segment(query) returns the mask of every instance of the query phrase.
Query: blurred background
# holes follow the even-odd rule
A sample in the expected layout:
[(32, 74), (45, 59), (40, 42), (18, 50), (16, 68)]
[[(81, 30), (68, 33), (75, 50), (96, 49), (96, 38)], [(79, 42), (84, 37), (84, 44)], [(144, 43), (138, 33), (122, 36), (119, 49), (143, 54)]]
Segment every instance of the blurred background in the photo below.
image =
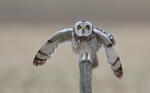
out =
[(105, 51), (98, 52), (98, 56), (100, 65), (97, 69), (93, 70), (93, 93), (149, 93), (150, 89), (150, 56), (149, 52), (150, 42), (150, 0), (81, 0), (15, 0), (0, 0), (0, 64), (0, 93), (79, 93), (79, 76), (78, 59), (78, 55), (74, 54), (69, 44), (63, 44), (46, 64), (40, 67), (36, 67), (32, 65), (33, 58), (38, 50), (55, 32), (67, 27), (73, 27), (76, 21), (80, 20), (85, 19), (92, 21), (95, 25), (97, 27), (108, 30), (114, 34), (116, 39), (118, 43), (117, 50), (121, 58), (124, 71), (124, 76), (120, 81), (114, 77), (109, 65), (107, 64), (107, 60), (105, 55)]

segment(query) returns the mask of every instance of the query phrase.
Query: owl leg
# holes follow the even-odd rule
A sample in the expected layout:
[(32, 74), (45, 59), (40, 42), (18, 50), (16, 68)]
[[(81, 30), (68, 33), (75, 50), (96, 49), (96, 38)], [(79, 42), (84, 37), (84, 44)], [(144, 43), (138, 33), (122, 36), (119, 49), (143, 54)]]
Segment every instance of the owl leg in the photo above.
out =
[(98, 67), (99, 63), (98, 62), (97, 54), (95, 52), (93, 56), (93, 61), (92, 68), (94, 68)]
[(92, 57), (90, 53), (84, 53), (79, 55), (80, 60), (78, 61), (86, 60), (90, 60), (88, 61), (92, 62)]
[(98, 61), (97, 54), (96, 53), (92, 54), (93, 53), (86, 53), (78, 55), (80, 56), (80, 62), (83, 60), (90, 60), (88, 61), (92, 62), (92, 68), (94, 68), (98, 67), (99, 63), (98, 65)]

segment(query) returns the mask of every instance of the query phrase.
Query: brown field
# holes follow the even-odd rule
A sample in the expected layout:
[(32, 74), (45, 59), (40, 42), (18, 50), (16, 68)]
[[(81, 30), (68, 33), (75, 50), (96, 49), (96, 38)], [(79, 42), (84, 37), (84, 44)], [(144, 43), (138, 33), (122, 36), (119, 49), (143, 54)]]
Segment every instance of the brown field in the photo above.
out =
[[(32, 61), (36, 52), (41, 46), (54, 32), (59, 30), (67, 25), (63, 26), (50, 26), (46, 25), (42, 26), (26, 25), (0, 25), (0, 61), (0, 93), (79, 93), (79, 78), (78, 59), (78, 55), (72, 53), (71, 46), (68, 44), (63, 44), (46, 64), (40, 67), (36, 67), (32, 65)], [(149, 49), (150, 47), (150, 25), (148, 24), (137, 25), (129, 24), (123, 24), (121, 25), (106, 25), (105, 28), (109, 31), (115, 34), (118, 43), (117, 50), (120, 55), (123, 64), (124, 74), (123, 79), (119, 80), (114, 77), (112, 72), (107, 62), (104, 51), (98, 52), (98, 54), (100, 65), (98, 68), (93, 71), (93, 93), (150, 93), (150, 53)]]

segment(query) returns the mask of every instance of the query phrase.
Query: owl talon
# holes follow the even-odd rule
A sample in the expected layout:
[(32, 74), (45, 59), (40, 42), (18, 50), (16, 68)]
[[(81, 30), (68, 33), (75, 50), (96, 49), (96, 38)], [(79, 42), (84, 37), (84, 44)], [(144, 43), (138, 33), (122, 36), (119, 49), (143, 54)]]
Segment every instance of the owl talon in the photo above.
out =
[(84, 62), (88, 62), (89, 64), (93, 63), (89, 60), (82, 60), (79, 62), (83, 63)]
[(86, 60), (90, 61), (91, 62), (92, 62), (91, 58), (91, 54), (86, 53), (84, 54), (83, 55), (81, 61)]

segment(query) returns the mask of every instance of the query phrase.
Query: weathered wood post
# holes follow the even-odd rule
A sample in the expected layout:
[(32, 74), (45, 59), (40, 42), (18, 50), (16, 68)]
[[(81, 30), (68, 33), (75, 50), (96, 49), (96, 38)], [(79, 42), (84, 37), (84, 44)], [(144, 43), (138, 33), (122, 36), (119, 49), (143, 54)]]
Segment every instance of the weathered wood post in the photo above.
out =
[(80, 62), (79, 61), (80, 75), (80, 93), (92, 93), (92, 62), (91, 62), (88, 60), (84, 60)]

